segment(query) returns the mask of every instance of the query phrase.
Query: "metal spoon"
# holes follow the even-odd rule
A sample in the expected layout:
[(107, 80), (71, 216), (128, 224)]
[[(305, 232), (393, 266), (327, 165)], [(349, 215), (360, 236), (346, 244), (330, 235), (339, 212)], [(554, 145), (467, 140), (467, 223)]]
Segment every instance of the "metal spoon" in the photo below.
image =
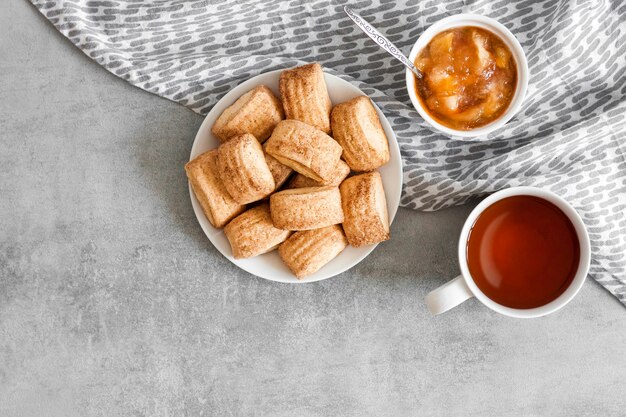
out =
[(420, 79), (423, 79), (423, 75), (421, 71), (415, 67), (413, 63), (390, 41), (376, 29), (350, 8), (344, 5), (344, 11), (364, 33), (378, 44), (379, 46), (405, 65), (410, 70)]

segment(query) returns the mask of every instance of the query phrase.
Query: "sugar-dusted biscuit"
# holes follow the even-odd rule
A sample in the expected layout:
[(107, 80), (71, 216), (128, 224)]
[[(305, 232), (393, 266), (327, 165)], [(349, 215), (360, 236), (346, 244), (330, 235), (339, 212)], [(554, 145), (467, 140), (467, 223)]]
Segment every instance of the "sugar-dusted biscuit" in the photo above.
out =
[(265, 153), (266, 161), (269, 169), (272, 174), (275, 184), (275, 190), (280, 188), (286, 181), (293, 172), (293, 169), (283, 164), (269, 154)]
[(245, 133), (221, 144), (218, 149), (218, 164), (220, 177), (226, 189), (235, 201), (241, 204), (247, 204), (262, 199), (274, 191), (275, 185), (272, 174), (267, 164), (264, 152), (260, 144), (253, 135)]
[(350, 245), (358, 247), (383, 241), (390, 239), (389, 222), (386, 199), (381, 177), (377, 171), (354, 176), (344, 181), (340, 187), (344, 217), (343, 227)]
[(289, 230), (307, 230), (320, 228), (343, 222), (343, 214), (339, 189), (335, 187), (311, 187), (285, 190), (276, 193), (270, 196), (270, 208), (273, 224), (279, 228)]
[(264, 142), (270, 135), (277, 123), (284, 118), (284, 114), (282, 105), (278, 99), (267, 86), (261, 85), (249, 91), (243, 95), (230, 106), (223, 111), (212, 127), (212, 133), (224, 142), (231, 138), (245, 133), (249, 133), (255, 136), (260, 142)]
[(185, 170), (192, 189), (204, 212), (210, 223), (215, 227), (220, 228), (227, 224), (230, 220), (240, 213), (245, 210), (245, 205), (240, 204), (233, 200), (219, 177), (217, 158), (217, 150), (211, 150), (200, 155), (185, 165)]
[(342, 152), (341, 146), (332, 138), (326, 134), (305, 123), (294, 120), (284, 120), (277, 125), (267, 142), (265, 149), (272, 156), (285, 165), (304, 175), (317, 181), (327, 181), (331, 179)]
[(387, 163), (390, 158), (388, 140), (382, 127), (377, 113), (370, 99), (365, 96), (361, 96), (335, 106), (332, 111), (331, 118), (333, 137), (339, 142), (343, 149), (343, 158), (353, 171), (371, 171)]
[(292, 69), (283, 71), (280, 76), (279, 87), (282, 102), (284, 107), (286, 118), (291, 119), (299, 120), (313, 126), (322, 131), (329, 134), (331, 130), (329, 117), (332, 106), (324, 78), (324, 74), (320, 63), (313, 63)]
[(289, 236), (291, 232), (274, 227), (270, 215), (269, 205), (265, 203), (250, 209), (241, 214), (234, 219), (224, 228), (224, 232), (230, 243), (233, 255), (236, 259), (253, 257), (273, 250)]
[(331, 186), (339, 186), (344, 179), (349, 175), (350, 169), (344, 161), (339, 160), (334, 170), (331, 178), (327, 181), (320, 182), (307, 177), (299, 173), (294, 176), (290, 181), (287, 188), (303, 188), (308, 187)]
[(312, 274), (316, 272), (342, 252), (346, 247), (348, 243), (340, 225), (333, 225), (319, 229), (296, 232), (280, 245), (278, 251), (280, 256), (283, 261), (296, 276), (299, 279)]

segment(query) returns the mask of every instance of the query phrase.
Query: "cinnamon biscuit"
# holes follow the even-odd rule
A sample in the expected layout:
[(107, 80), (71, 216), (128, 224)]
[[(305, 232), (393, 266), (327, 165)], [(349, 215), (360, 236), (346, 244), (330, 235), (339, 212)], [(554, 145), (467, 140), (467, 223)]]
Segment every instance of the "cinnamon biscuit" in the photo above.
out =
[(253, 135), (261, 142), (265, 141), (270, 135), (277, 123), (284, 118), (284, 114), (282, 105), (278, 99), (267, 86), (261, 85), (249, 91), (243, 95), (230, 106), (223, 111), (212, 127), (212, 133), (223, 142), (224, 142), (235, 136), (245, 133), (249, 133)]
[(270, 208), (273, 224), (279, 228), (289, 230), (306, 230), (315, 229), (343, 222), (343, 216), (340, 193), (338, 187), (311, 187), (285, 190), (271, 195), (270, 200)]
[(332, 129), (334, 137), (343, 148), (343, 158), (353, 171), (371, 171), (387, 163), (390, 158), (388, 140), (383, 129), (376, 111), (370, 99), (365, 96), (361, 96), (337, 105), (333, 109), (331, 116)]
[(313, 126), (329, 135), (331, 130), (329, 117), (332, 105), (327, 89), (322, 68), (319, 63), (313, 63), (292, 69), (283, 71), (280, 76), (279, 87), (281, 98), (287, 119), (292, 119), (299, 120)]
[(266, 151), (280, 162), (300, 173), (317, 181), (329, 181), (332, 177), (342, 152), (341, 146), (331, 137), (309, 125), (295, 120), (284, 120), (277, 125), (266, 145)]
[(316, 272), (342, 252), (348, 243), (340, 225), (333, 225), (319, 229), (296, 232), (280, 245), (278, 251), (280, 256), (283, 261), (296, 276), (299, 279), (312, 274)]
[(358, 247), (383, 241), (390, 239), (387, 205), (381, 177), (378, 172), (372, 172), (351, 177), (344, 181), (340, 187), (344, 217), (343, 227), (350, 245)]
[(210, 223), (216, 228), (220, 228), (227, 224), (230, 220), (240, 213), (245, 210), (245, 206), (235, 202), (227, 191), (219, 177), (217, 158), (217, 150), (211, 150), (200, 155), (185, 165), (185, 170), (192, 189)]
[(263, 150), (260, 144), (253, 135), (247, 133), (236, 137), (220, 145), (218, 149), (218, 164), (220, 177), (226, 189), (235, 201), (241, 204), (247, 204), (262, 199), (274, 191), (275, 185), (272, 174), (267, 164)]
[(273, 250), (289, 236), (291, 232), (286, 230), (279, 229), (273, 226), (270, 215), (269, 205), (265, 203), (250, 209), (241, 214), (234, 219), (224, 228), (224, 232), (230, 243), (233, 255), (236, 259), (247, 258), (259, 255)]

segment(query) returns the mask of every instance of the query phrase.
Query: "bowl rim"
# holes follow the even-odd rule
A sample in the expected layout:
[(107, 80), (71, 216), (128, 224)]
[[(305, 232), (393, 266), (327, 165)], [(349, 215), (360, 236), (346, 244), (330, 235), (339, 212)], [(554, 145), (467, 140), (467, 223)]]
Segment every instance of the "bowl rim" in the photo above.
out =
[(514, 96), (506, 111), (497, 119), (484, 126), (469, 130), (459, 130), (448, 127), (438, 122), (428, 114), (417, 97), (415, 89), (415, 75), (407, 68), (405, 72), (406, 86), (411, 101), (414, 107), (420, 115), (432, 128), (453, 138), (474, 138), (486, 135), (502, 127), (517, 114), (523, 103), (527, 91), (529, 79), (529, 70), (526, 55), (521, 45), (513, 33), (497, 20), (482, 15), (465, 13), (449, 16), (436, 22), (426, 29), (418, 38), (414, 44), (408, 57), (413, 63), (420, 49), (426, 46), (434, 36), (443, 31), (453, 28), (465, 26), (476, 26), (488, 30), (501, 38), (511, 51), (516, 63), (518, 79)]

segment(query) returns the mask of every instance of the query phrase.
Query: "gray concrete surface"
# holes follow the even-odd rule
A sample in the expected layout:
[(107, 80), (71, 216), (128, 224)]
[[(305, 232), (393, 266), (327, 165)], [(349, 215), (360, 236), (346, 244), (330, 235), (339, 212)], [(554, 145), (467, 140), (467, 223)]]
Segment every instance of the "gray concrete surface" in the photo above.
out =
[(98, 67), (66, 41), (24, 0), (5, 0), (0, 3), (0, 393), (0, 417), (66, 416), (623, 416), (626, 412), (626, 309), (594, 282), (588, 282), (572, 304), (550, 317), (525, 322), (497, 316), (473, 300), (436, 319), (428, 314), (422, 300), (426, 293), (456, 274), (455, 241), (470, 206), (430, 214), (401, 210), (393, 227), (393, 240), (380, 246), (369, 258), (347, 273), (320, 283), (294, 286), (269, 283), (236, 269), (213, 249), (194, 218), (182, 167), (202, 118), (179, 106), (131, 87)]

